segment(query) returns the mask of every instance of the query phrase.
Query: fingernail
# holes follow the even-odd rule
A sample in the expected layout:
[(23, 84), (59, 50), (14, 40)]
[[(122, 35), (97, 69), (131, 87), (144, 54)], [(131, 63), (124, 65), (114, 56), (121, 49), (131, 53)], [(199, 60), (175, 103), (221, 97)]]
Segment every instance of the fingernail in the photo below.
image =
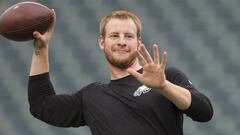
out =
[(157, 44), (153, 44), (154, 47), (158, 47), (158, 45)]

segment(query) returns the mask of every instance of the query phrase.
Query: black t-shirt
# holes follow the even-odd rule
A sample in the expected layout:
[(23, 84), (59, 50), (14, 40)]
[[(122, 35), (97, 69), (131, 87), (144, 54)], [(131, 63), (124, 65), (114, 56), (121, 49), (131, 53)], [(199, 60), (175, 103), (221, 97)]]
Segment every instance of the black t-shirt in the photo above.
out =
[(183, 73), (175, 68), (171, 67), (166, 69), (166, 78), (171, 82), (187, 89), (191, 92), (192, 100), (190, 107), (184, 111), (179, 110), (176, 106), (167, 99), (139, 82), (133, 76), (129, 76), (116, 80), (112, 80), (107, 84), (96, 82), (86, 86), (74, 94), (56, 95), (50, 80), (49, 73), (46, 73), (39, 75), (29, 77), (29, 86), (28, 91), (30, 107), (30, 110), (33, 116), (51, 125), (62, 127), (77, 127), (86, 125), (89, 126), (93, 135), (183, 135), (183, 114), (187, 115), (196, 121), (204, 122), (210, 120), (213, 114), (212, 106), (208, 98), (197, 90)]

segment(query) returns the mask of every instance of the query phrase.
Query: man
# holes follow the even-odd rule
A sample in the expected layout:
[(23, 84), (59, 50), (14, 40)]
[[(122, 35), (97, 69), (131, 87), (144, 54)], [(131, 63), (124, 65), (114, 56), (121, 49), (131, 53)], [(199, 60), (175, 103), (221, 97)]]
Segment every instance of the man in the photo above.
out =
[(56, 95), (50, 80), (49, 70), (48, 51), (49, 43), (54, 27), (54, 23), (48, 32), (42, 35), (38, 32), (34, 32), (35, 41), (34, 44), (36, 49), (33, 55), (29, 81), (28, 95), (29, 95), (30, 110), (33, 116), (45, 122), (55, 126), (64, 127), (76, 127), (88, 125), (93, 135), (183, 135), (183, 114), (187, 115), (196, 121), (203, 122), (209, 121), (212, 118), (213, 112), (212, 106), (208, 98), (197, 90), (183, 73), (174, 67), (166, 68), (167, 58), (167, 54), (165, 50), (161, 57), (161, 62), (159, 56), (158, 45), (153, 44), (153, 59), (141, 41), (141, 23), (138, 17), (127, 11), (114, 11), (101, 19), (100, 28), (99, 45), (105, 56), (111, 79), (110, 83), (104, 84), (97, 82), (93, 83), (84, 87), (74, 94), (70, 95)]

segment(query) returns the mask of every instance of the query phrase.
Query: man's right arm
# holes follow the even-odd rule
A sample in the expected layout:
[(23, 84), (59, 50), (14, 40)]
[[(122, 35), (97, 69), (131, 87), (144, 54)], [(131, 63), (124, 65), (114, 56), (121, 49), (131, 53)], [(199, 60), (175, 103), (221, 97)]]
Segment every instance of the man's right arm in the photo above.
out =
[(55, 93), (54, 88), (50, 80), (50, 78), (49, 73), (44, 73), (42, 74), (37, 75), (33, 76), (30, 76), (28, 86), (28, 98), (30, 107), (30, 111), (33, 116), (38, 119), (52, 125), (60, 127), (77, 127), (85, 125), (84, 118), (83, 120), (82, 90), (81, 90), (74, 94), (70, 95), (65, 94), (57, 95)]
[(54, 30), (55, 22), (56, 18), (54, 16), (54, 21), (49, 29), (46, 33), (42, 34), (38, 32), (34, 32), (33, 35), (35, 38), (34, 42), (34, 46), (35, 50), (32, 57), (28, 87), (28, 98), (30, 107), (30, 111), (33, 116), (47, 123), (55, 126), (64, 127), (76, 127), (84, 125), (84, 121), (82, 117), (83, 110), (82, 109), (82, 92), (80, 91), (75, 94), (71, 95), (56, 95), (54, 89), (50, 80), (49, 71), (49, 43)]
[[(49, 56), (48, 58), (49, 50), (49, 43), (50, 41), (54, 30), (56, 18), (54, 14), (54, 16), (54, 21), (51, 26), (46, 33), (42, 34), (36, 31), (33, 33), (34, 39), (35, 37), (34, 44), (34, 48), (35, 50), (32, 57), (32, 62), (30, 72), (30, 76), (32, 76), (44, 73), (49, 72)], [(54, 13), (55, 15), (55, 13), (53, 10)]]
[(49, 70), (48, 51), (48, 46), (45, 47), (35, 51), (33, 55), (32, 62), (29, 79), (28, 88), (28, 98), (30, 107), (30, 111), (33, 116), (38, 119), (52, 125), (60, 127), (76, 127), (84, 125), (82, 103), (82, 91), (77, 92), (76, 94), (70, 95), (56, 95), (52, 84), (50, 80)]

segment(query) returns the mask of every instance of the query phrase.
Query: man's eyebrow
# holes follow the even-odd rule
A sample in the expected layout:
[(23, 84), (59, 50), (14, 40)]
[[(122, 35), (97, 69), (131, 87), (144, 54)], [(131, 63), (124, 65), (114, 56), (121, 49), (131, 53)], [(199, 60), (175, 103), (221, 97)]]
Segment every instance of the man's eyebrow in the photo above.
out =
[[(134, 35), (136, 33), (130, 32), (125, 32), (124, 34), (130, 35)], [(112, 32), (107, 35), (118, 34), (119, 34), (119, 32)]]
[(112, 34), (118, 34), (118, 32), (113, 32), (109, 33), (109, 35)]
[(131, 32), (127, 32), (124, 34), (130, 34), (134, 35), (135, 34)]

